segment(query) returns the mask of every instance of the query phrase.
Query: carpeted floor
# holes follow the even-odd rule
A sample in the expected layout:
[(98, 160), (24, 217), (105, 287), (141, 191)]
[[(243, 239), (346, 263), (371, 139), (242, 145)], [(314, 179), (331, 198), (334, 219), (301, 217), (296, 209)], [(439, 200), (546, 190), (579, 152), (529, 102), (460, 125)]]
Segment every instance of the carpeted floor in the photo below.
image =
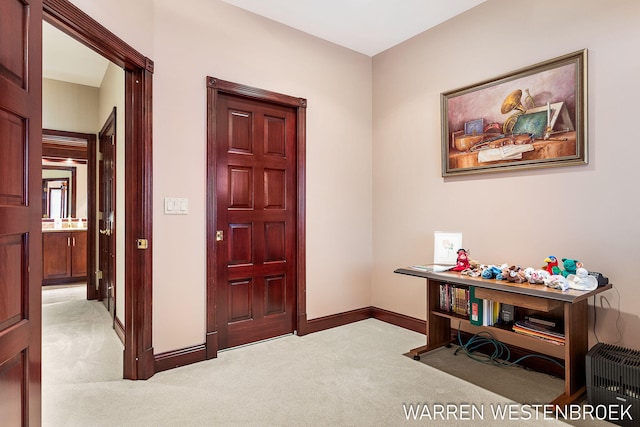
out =
[[(218, 353), (218, 358), (159, 373), (146, 381), (121, 380), (122, 346), (110, 326), (108, 315), (100, 303), (80, 299), (43, 304), (43, 426), (398, 426), (423, 424), (452, 426), (537, 425), (567, 425), (554, 419), (526, 418), (516, 411), (515, 418), (496, 415), (493, 408), (520, 408), (515, 399), (473, 384), (429, 365), (429, 361), (447, 364), (445, 358), (464, 358), (445, 354), (449, 349), (435, 351), (422, 358), (423, 364), (405, 356), (407, 350), (423, 344), (425, 336), (372, 319), (300, 337), (294, 335)], [(469, 361), (464, 361), (469, 371), (485, 371)], [(533, 379), (527, 389), (539, 386)], [(448, 413), (436, 412), (446, 406)], [(471, 407), (475, 412), (462, 412)]]

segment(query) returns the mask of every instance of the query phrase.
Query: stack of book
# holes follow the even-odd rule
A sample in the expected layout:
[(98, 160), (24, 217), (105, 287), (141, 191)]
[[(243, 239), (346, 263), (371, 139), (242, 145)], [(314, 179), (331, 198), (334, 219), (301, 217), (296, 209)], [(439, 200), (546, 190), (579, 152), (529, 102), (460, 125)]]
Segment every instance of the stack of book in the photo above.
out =
[(565, 345), (565, 338), (563, 326), (554, 321), (535, 317), (528, 317), (524, 320), (516, 321), (513, 327), (514, 332), (538, 338), (554, 344), (561, 345)]

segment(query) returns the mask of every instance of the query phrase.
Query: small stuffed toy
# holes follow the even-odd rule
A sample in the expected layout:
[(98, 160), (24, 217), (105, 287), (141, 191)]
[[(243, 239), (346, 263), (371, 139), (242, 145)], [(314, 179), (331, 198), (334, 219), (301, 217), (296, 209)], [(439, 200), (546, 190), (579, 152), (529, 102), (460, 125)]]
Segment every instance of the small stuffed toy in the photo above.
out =
[(557, 275), (561, 273), (561, 271), (559, 267), (558, 266), (558, 261), (556, 257), (554, 256), (550, 256), (546, 258), (545, 258), (544, 262), (546, 263), (546, 267), (542, 267), (550, 274), (548, 275)]
[(526, 281), (531, 283), (535, 283), (533, 282), (532, 281), (532, 276), (535, 272), (535, 269), (531, 267), (528, 267), (524, 269), (524, 273)]
[(510, 275), (510, 271), (511, 271), (508, 265), (509, 264), (503, 264), (499, 267), (501, 271), (496, 277), (497, 280), (507, 280)]
[(584, 265), (577, 260), (562, 258), (563, 265), (564, 269), (561, 273), (565, 278), (567, 278), (569, 274), (574, 274), (575, 276), (577, 268), (580, 268)]
[(546, 270), (538, 269), (539, 270), (534, 270), (530, 275), (528, 279), (529, 283), (534, 284), (543, 284), (545, 279), (547, 279), (551, 276)]
[(494, 265), (487, 265), (482, 269), (482, 273), (481, 275), (483, 279), (497, 279), (500, 274), (502, 273), (502, 269), (501, 268)]
[(570, 288), (583, 291), (590, 291), (596, 289), (598, 285), (597, 279), (593, 276), (589, 275), (588, 271), (582, 267), (578, 267), (575, 274), (569, 274), (566, 279)]
[(556, 289), (561, 289), (559, 290), (566, 291), (569, 287), (569, 283), (565, 277), (561, 275), (552, 275), (548, 277), (550, 278), (544, 280), (544, 284), (549, 287)]
[(458, 249), (457, 254), (458, 254), (456, 266), (452, 268), (452, 271), (462, 271), (467, 269), (470, 268), (470, 264), (466, 249)]
[(526, 280), (524, 271), (520, 266), (512, 265), (509, 269), (506, 278), (508, 282), (515, 283), (524, 283)]
[(491, 266), (485, 266), (485, 268), (483, 269), (481, 274), (482, 278), (487, 279), (492, 279), (497, 278), (497, 276), (501, 274), (502, 270), (498, 267), (494, 265), (489, 265)]

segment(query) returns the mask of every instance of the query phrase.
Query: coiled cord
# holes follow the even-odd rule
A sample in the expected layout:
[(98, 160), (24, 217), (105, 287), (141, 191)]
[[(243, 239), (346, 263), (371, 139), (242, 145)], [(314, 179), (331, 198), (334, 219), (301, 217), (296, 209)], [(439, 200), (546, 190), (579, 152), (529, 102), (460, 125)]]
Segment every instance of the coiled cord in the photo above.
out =
[[(470, 358), (481, 363), (489, 364), (501, 367), (509, 367), (515, 365), (528, 358), (541, 358), (552, 362), (564, 369), (564, 365), (551, 357), (539, 354), (531, 354), (523, 356), (513, 361), (508, 361), (511, 357), (511, 353), (508, 347), (503, 343), (497, 339), (488, 331), (482, 331), (473, 335), (466, 343), (463, 343), (459, 326), (457, 334), (459, 347), (454, 353), (455, 356), (460, 350)], [(484, 355), (480, 358), (473, 352), (486, 345), (493, 345), (494, 351), (489, 355)]]

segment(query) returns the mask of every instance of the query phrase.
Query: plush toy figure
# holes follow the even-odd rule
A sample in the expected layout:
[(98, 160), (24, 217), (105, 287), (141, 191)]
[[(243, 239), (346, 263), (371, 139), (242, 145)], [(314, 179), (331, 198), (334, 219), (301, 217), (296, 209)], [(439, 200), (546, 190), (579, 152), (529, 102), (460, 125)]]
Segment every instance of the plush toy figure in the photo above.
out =
[(468, 259), (467, 251), (464, 249), (458, 249), (457, 254), (458, 254), (456, 266), (451, 269), (454, 271), (462, 271), (469, 268), (470, 266), (469, 257)]
[(561, 273), (566, 279), (569, 274), (575, 274), (577, 269), (578, 268), (582, 267), (582, 263), (576, 260), (564, 258), (562, 258), (564, 270)]
[(569, 274), (566, 278), (570, 288), (573, 289), (585, 291), (595, 290), (598, 286), (597, 279), (593, 276), (589, 275), (588, 271), (582, 267), (578, 267), (575, 274)]
[(491, 266), (485, 266), (485, 268), (483, 269), (481, 274), (482, 278), (487, 279), (492, 279), (497, 278), (498, 275), (500, 275), (502, 270), (498, 267), (494, 265), (489, 265)]
[(533, 275), (535, 271), (536, 270), (531, 267), (528, 267), (524, 269), (524, 275), (527, 282), (534, 283), (532, 282), (531, 281), (532, 275)]
[(534, 270), (530, 275), (528, 279), (529, 283), (536, 284), (543, 284), (545, 279), (547, 279), (551, 276), (546, 270), (538, 269), (539, 270)]
[(519, 266), (514, 265), (510, 267), (509, 268), (506, 278), (508, 282), (517, 283), (523, 283), (526, 281), (525, 276), (524, 270)]
[(546, 258), (545, 258), (544, 262), (546, 262), (546, 266), (543, 268), (551, 275), (557, 275), (561, 273), (561, 271), (559, 267), (558, 266), (558, 261), (556, 257), (554, 256), (550, 256)]
[(569, 288), (569, 284), (567, 280), (564, 276), (560, 275), (552, 275), (548, 277), (550, 278), (544, 280), (544, 284), (549, 287), (556, 289), (561, 289), (559, 290), (565, 291)]

